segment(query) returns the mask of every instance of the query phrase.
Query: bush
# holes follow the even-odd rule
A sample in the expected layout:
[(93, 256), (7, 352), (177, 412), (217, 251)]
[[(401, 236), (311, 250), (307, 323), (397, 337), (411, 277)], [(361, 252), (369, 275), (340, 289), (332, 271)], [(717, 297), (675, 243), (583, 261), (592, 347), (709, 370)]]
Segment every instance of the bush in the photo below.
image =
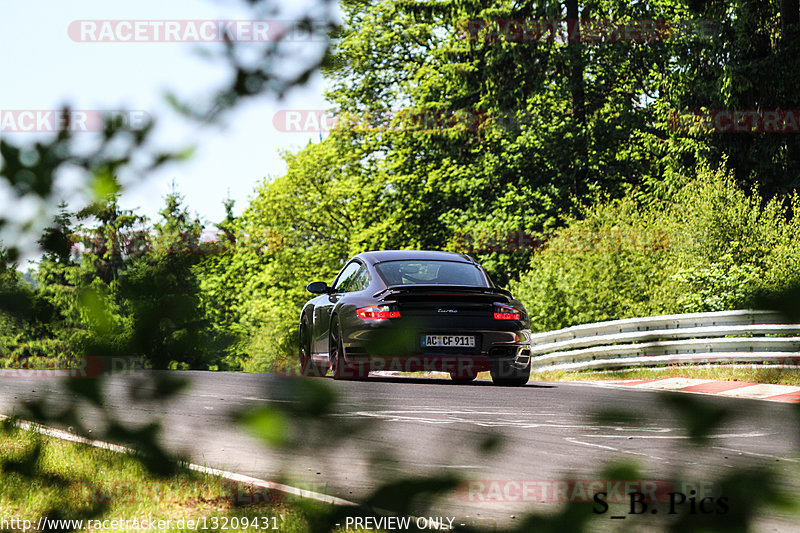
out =
[(534, 331), (544, 331), (584, 323), (647, 315), (728, 310), (752, 306), (758, 293), (789, 288), (800, 275), (800, 225), (794, 215), (800, 205), (796, 196), (766, 202), (755, 192), (747, 193), (736, 186), (730, 177), (720, 172), (705, 170), (667, 200), (643, 205), (639, 200), (643, 195), (633, 194), (618, 200), (599, 202), (584, 212), (582, 219), (572, 219), (534, 255), (528, 271), (511, 287), (529, 310)]

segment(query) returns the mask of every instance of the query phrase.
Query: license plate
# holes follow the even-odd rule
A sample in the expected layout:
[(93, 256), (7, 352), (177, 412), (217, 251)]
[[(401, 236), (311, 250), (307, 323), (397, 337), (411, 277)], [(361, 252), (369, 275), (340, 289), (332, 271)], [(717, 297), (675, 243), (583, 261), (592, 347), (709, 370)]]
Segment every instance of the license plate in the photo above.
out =
[(439, 348), (468, 347), (470, 348), (475, 346), (475, 337), (467, 335), (424, 335), (422, 338), (422, 346), (427, 347), (434, 347)]

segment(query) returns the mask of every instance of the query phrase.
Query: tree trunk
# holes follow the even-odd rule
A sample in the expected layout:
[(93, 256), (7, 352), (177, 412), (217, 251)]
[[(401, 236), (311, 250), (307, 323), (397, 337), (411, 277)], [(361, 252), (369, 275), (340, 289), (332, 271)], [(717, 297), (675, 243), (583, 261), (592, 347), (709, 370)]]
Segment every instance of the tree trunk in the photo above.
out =
[(579, 130), (576, 137), (575, 164), (573, 177), (572, 194), (579, 195), (586, 185), (588, 161), (588, 149), (586, 133), (587, 127), (586, 120), (584, 74), (584, 60), (582, 52), (583, 45), (581, 35), (580, 17), (578, 4), (578, 0), (565, 0), (568, 34), (567, 46), (569, 62), (569, 85), (571, 97), (572, 116)]

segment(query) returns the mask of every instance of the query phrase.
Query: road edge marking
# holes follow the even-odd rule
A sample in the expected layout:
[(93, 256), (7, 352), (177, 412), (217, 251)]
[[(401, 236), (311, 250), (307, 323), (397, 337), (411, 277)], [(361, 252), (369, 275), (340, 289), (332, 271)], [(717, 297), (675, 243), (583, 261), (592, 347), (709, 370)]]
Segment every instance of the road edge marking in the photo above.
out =
[[(261, 479), (233, 472), (192, 463), (185, 463), (190, 470), (215, 476), (232, 481), (284, 493), (333, 505), (348, 506), (357, 506), (357, 504), (334, 496)], [(16, 426), (22, 429), (33, 431), (43, 435), (67, 441), (79, 443), (119, 453), (136, 453), (133, 448), (98, 440), (90, 439), (76, 435), (67, 431), (20, 419), (16, 421)], [(0, 414), (0, 422), (12, 418), (6, 415)]]
[(690, 384), (682, 382), (675, 378), (658, 378), (651, 380), (605, 380), (583, 382), (603, 387), (623, 388), (641, 390), (679, 392), (721, 397), (747, 399), (784, 403), (800, 403), (800, 387), (789, 385), (763, 384), (747, 382), (738, 382), (714, 380), (696, 380), (703, 382)]

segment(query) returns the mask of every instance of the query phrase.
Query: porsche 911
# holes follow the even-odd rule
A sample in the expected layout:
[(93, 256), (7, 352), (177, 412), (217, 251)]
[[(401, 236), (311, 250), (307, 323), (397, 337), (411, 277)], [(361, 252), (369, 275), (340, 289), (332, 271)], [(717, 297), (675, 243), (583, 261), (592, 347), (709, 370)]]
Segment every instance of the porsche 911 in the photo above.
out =
[(438, 251), (392, 251), (363, 252), (348, 260), (330, 286), (324, 281), (309, 283), (307, 290), (318, 295), (303, 305), (299, 325), (299, 360), (301, 371), (306, 375), (321, 376), (330, 371), (334, 379), (364, 379), (373, 371), (423, 372), (432, 371), (449, 373), (456, 382), (474, 381), (479, 372), (489, 371), (493, 382), (498, 385), (517, 386), (526, 384), (530, 375), (530, 324), (524, 307), (509, 291), (496, 287), (480, 264), (468, 255)]

